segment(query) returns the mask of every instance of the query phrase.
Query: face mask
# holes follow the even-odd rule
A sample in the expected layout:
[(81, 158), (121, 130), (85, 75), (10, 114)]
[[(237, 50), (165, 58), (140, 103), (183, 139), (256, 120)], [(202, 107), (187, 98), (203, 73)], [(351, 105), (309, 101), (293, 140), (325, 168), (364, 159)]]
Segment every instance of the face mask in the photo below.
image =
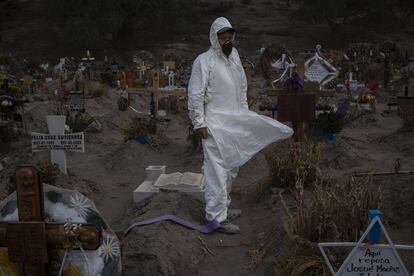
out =
[(233, 48), (233, 43), (229, 40), (225, 42), (222, 46), (222, 50), (224, 54), (225, 54), (228, 58), (231, 53)]

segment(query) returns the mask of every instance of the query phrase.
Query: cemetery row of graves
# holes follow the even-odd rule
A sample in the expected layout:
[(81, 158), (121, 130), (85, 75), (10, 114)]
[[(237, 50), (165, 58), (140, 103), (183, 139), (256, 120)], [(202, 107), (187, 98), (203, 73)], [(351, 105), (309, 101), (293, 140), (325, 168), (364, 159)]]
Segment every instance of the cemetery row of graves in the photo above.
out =
[[(249, 267), (252, 275), (282, 239), (288, 249), (277, 258), (272, 274), (279, 275), (408, 275), (414, 264), (412, 256), (400, 255), (400, 250), (409, 252), (413, 246), (394, 244), (383, 223), (381, 213), (374, 210), (383, 208), (385, 192), (371, 183), (375, 174), (395, 175), (411, 175), (413, 171), (397, 162), (393, 169), (375, 168), (370, 171), (353, 172), (351, 177), (327, 176), (321, 165), (322, 147), (319, 142), (334, 144), (341, 139), (341, 133), (353, 122), (367, 116), (380, 116), (398, 121), (404, 132), (411, 133), (414, 122), (414, 62), (406, 51), (393, 42), (377, 43), (352, 43), (343, 51), (325, 49), (320, 45), (309, 51), (294, 52), (276, 43), (262, 48), (258, 57), (241, 57), (249, 80), (265, 80), (265, 87), (259, 91), (249, 91), (249, 107), (253, 110), (287, 123), (291, 122), (295, 131), (294, 140), (271, 146), (264, 152), (270, 174), (262, 181), (255, 181), (255, 192), (261, 200), (267, 200), (268, 190), (284, 209), (284, 227), (270, 230), (258, 242), (261, 246), (251, 246)], [(63, 58), (54, 67), (47, 64), (36, 65), (5, 55), (0, 55), (0, 140), (7, 153), (7, 147), (20, 140), (30, 139), (33, 155), (45, 150), (50, 156), (49, 163), (66, 176), (72, 165), (67, 152), (88, 155), (88, 135), (101, 132), (104, 124), (88, 107), (88, 103), (112, 94), (117, 113), (130, 115), (130, 121), (122, 130), (125, 139), (154, 151), (168, 147), (162, 130), (176, 119), (181, 118), (187, 124), (180, 124), (191, 153), (200, 154), (200, 143), (193, 131), (186, 112), (187, 87), (191, 72), (191, 62), (170, 51), (157, 58), (147, 51), (138, 51), (127, 65), (120, 64), (108, 57), (96, 58), (90, 50), (81, 59)], [(0, 245), (3, 249), (0, 254), (0, 272), (4, 275), (47, 275), (121, 275), (124, 263), (130, 254), (122, 255), (123, 250), (130, 252), (132, 245), (125, 247), (126, 233), (134, 233), (135, 229), (115, 233), (90, 199), (75, 190), (60, 189), (57, 183), (44, 184), (40, 177), (44, 173), (31, 166), (15, 168), (13, 191), (0, 204)], [(133, 200), (137, 205), (164, 191), (173, 191), (187, 194), (198, 200), (203, 200), (203, 175), (188, 172), (167, 174), (165, 165), (154, 164), (146, 169), (146, 180), (131, 191)], [(56, 105), (56, 110), (43, 118), (45, 127), (34, 124), (30, 117), (35, 112), (39, 101)], [(285, 84), (296, 73), (304, 78), (304, 91), (289, 91)], [(202, 233), (210, 230), (172, 216), (144, 223), (149, 224), (164, 220), (171, 220)], [(167, 256), (174, 267), (177, 256)], [(214, 234), (207, 236), (207, 241), (214, 242)], [(145, 266), (145, 259), (134, 265)], [(8, 165), (0, 162), (1, 170)], [(33, 160), (24, 160), (27, 165)]]
[[(56, 99), (62, 103), (62, 112), (85, 112), (85, 97), (100, 96), (105, 89), (116, 88), (120, 91), (118, 106), (120, 110), (132, 110), (140, 116), (147, 117), (165, 117), (166, 113), (176, 112), (185, 108), (186, 87), (191, 73), (191, 61), (175, 55), (170, 49), (157, 62), (148, 51), (141, 51), (134, 55), (128, 67), (121, 65), (105, 56), (100, 62), (88, 52), (79, 62), (72, 58), (62, 58), (57, 66), (51, 66), (47, 63), (36, 67), (28, 62), (20, 64), (10, 56), (4, 54), (1, 58), (1, 107), (2, 139), (8, 139), (16, 128), (27, 130), (24, 125), (24, 102), (43, 98), (51, 90)], [(315, 105), (319, 121), (329, 121), (320, 123), (319, 128), (326, 132), (333, 133), (338, 132), (334, 125), (332, 111), (357, 105), (358, 109), (367, 111), (375, 109), (375, 104), (380, 100), (386, 103), (390, 108), (394, 107), (408, 124), (412, 121), (412, 106), (410, 77), (413, 70), (413, 62), (405, 51), (392, 42), (385, 42), (380, 44), (352, 43), (346, 51), (324, 50), (321, 45), (316, 45), (316, 50), (293, 53), (283, 45), (273, 44), (260, 50), (261, 54), (253, 60), (243, 57), (244, 66), (250, 77), (261, 73), (270, 85), (257, 96), (249, 98), (251, 103), (260, 103), (260, 109), (271, 111), (273, 117), (278, 108), (276, 97), (285, 94), (285, 82), (296, 72), (305, 79), (305, 94), (316, 94)], [(380, 98), (379, 88), (386, 89), (390, 92)], [(347, 103), (342, 104), (338, 98)]]

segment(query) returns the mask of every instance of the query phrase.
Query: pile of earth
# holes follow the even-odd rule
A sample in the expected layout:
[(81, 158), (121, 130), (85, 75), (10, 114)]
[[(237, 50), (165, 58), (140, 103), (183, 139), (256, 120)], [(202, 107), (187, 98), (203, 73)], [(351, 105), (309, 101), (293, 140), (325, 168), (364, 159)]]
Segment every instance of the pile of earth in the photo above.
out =
[[(179, 225), (169, 222), (160, 222), (160, 223), (134, 229), (124, 238), (123, 257), (123, 261), (124, 271), (128, 271), (126, 275), (132, 275), (136, 276), (143, 275), (147, 276), (152, 275), (197, 275), (198, 268), (197, 265), (204, 256), (200, 243), (202, 234), (192, 230), (188, 230)], [(141, 208), (137, 209), (138, 215), (133, 221), (134, 222), (169, 214), (179, 217), (197, 224), (204, 224), (204, 207), (201, 202), (185, 194), (170, 192), (160, 192), (146, 202)]]

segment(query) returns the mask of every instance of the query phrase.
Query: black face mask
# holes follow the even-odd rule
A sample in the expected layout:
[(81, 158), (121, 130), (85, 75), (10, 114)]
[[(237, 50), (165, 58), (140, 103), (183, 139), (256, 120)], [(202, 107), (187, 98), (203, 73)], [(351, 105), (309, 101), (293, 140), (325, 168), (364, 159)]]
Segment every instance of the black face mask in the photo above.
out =
[(228, 58), (231, 53), (233, 48), (233, 43), (229, 40), (225, 42), (222, 46), (222, 50), (224, 54), (225, 54)]

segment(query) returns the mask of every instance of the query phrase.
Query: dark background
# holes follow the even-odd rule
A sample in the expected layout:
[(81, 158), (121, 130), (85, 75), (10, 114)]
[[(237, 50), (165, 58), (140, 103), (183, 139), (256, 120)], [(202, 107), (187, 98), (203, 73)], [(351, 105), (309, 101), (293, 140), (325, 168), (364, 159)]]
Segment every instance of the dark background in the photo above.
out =
[(238, 37), (243, 49), (250, 53), (258, 49), (263, 43), (280, 42), (294, 48), (313, 48), (316, 43), (321, 43), (326, 47), (337, 48), (346, 47), (349, 41), (378, 40), (388, 39), (405, 43), (411, 48), (410, 40), (414, 33), (414, 29), (411, 23), (414, 11), (414, 1), (410, 0), (286, 0), (277, 1), (265, 0), (242, 0), (236, 1), (198, 0), (32, 0), (2, 0), (0, 6), (0, 51), (41, 61), (54, 60), (62, 56), (80, 56), (88, 49), (97, 55), (103, 56), (104, 51), (118, 55), (141, 49), (167, 48), (168, 43), (181, 43), (195, 51), (208, 46), (208, 33), (211, 22), (218, 16), (227, 16), (238, 30)]

